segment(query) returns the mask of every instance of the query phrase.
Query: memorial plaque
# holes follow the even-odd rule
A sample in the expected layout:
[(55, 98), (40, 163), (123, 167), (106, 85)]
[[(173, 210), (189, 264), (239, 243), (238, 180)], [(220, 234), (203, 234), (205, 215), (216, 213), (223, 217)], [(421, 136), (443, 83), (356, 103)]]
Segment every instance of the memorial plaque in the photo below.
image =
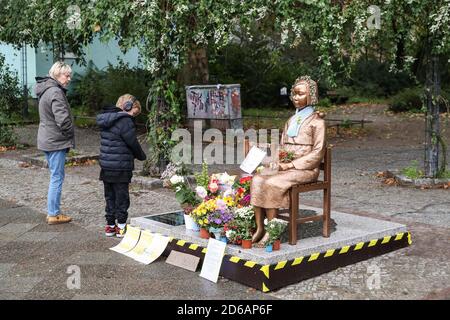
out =
[(194, 272), (195, 272), (197, 268), (200, 258), (196, 256), (184, 253), (174, 250), (172, 250), (165, 262)]

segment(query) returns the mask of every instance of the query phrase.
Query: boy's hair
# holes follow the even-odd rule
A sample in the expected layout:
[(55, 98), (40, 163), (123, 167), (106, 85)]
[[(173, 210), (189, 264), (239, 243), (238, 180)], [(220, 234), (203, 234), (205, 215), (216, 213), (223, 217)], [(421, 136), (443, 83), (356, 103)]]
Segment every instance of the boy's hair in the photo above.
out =
[(131, 101), (134, 99), (133, 105), (131, 110), (133, 109), (137, 109), (138, 111), (137, 115), (141, 113), (141, 105), (140, 103), (133, 95), (129, 94), (125, 94), (121, 96), (120, 96), (117, 101), (116, 104), (117, 107), (123, 110), (126, 103), (126, 102)]

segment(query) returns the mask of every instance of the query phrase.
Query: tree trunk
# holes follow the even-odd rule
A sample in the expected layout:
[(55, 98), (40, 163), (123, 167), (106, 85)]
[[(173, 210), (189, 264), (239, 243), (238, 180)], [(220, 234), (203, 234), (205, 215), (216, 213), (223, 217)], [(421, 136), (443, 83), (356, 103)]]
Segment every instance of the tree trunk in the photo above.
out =
[(181, 76), (180, 82), (187, 85), (199, 85), (208, 84), (209, 80), (209, 72), (207, 52), (206, 48), (202, 47), (194, 47), (189, 50), (188, 55), (188, 62), (183, 69)]
[(435, 179), (439, 171), (439, 141), (440, 137), (439, 114), (439, 103), (438, 97), (440, 93), (439, 60), (438, 56), (432, 56), (428, 55), (427, 63), (426, 82), (426, 104), (427, 108), (425, 120), (426, 121), (425, 130), (425, 176)]

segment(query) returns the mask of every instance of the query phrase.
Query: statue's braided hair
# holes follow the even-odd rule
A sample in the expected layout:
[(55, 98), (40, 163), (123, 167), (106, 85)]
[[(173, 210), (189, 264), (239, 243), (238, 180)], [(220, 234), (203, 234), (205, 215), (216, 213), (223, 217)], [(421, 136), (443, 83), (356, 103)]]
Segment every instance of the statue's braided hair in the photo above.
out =
[(291, 88), (291, 93), (290, 97), (292, 101), (293, 91), (296, 86), (301, 83), (306, 83), (308, 87), (309, 93), (309, 99), (308, 104), (310, 105), (314, 105), (318, 103), (318, 90), (316, 81), (312, 80), (310, 76), (301, 76), (295, 80), (295, 82)]

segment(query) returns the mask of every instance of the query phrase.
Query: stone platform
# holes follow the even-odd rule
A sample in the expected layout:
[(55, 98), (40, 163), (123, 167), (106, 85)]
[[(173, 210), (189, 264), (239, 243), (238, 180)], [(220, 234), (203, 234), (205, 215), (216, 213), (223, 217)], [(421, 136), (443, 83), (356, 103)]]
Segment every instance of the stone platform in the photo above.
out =
[[(298, 240), (297, 245), (288, 245), (286, 232), (283, 236), (280, 250), (269, 253), (262, 248), (243, 249), (239, 246), (228, 244), (225, 253), (220, 274), (226, 278), (248, 285), (264, 292), (277, 289), (287, 285), (301, 281), (335, 269), (407, 246), (411, 243), (411, 237), (405, 226), (387, 221), (358, 216), (341, 212), (333, 211), (331, 215), (331, 235), (328, 239), (321, 236), (322, 228), (322, 221), (299, 225)], [(131, 225), (156, 233), (160, 233), (173, 238), (170, 242), (164, 254), (168, 255), (172, 249), (194, 255), (203, 259), (208, 241), (199, 237), (199, 233), (191, 231), (185, 229), (182, 212), (173, 212), (140, 217), (131, 219)], [(300, 215), (309, 215), (319, 213), (322, 209), (300, 206)]]

